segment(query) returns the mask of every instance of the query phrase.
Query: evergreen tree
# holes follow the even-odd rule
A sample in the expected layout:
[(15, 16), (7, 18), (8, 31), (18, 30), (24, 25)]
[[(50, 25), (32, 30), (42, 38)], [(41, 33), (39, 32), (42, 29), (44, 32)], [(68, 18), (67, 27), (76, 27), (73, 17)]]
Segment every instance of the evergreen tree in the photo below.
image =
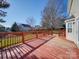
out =
[[(3, 9), (7, 8), (11, 5), (5, 0), (0, 0), (0, 8)], [(0, 11), (0, 21), (1, 23), (6, 22), (1, 18), (4, 17), (5, 17), (7, 13), (8, 12), (5, 12), (1, 10)]]
[(11, 28), (11, 31), (14, 32), (18, 32), (19, 30), (18, 26), (16, 22), (15, 21)]

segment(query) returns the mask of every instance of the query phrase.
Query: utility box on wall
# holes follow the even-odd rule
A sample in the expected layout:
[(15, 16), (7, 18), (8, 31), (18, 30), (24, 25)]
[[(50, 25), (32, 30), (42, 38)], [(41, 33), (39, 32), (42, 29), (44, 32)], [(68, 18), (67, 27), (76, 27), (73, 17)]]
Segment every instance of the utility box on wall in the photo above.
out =
[(66, 25), (66, 39), (73, 41), (77, 44), (78, 48), (79, 46), (79, 18), (71, 18), (73, 19), (69, 19), (65, 21)]

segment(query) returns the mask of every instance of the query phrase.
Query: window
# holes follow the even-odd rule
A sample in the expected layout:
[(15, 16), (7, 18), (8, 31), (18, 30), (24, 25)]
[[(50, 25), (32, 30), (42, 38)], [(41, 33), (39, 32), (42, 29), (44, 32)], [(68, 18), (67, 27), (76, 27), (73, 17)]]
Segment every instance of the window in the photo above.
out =
[(68, 32), (71, 33), (72, 31), (72, 23), (68, 23)]

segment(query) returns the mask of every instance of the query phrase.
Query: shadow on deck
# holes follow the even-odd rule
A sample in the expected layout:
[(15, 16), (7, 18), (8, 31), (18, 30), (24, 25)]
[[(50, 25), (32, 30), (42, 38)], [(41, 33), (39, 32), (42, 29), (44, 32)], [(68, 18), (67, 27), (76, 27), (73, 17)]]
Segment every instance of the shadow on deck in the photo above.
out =
[(33, 55), (34, 56), (32, 56), (25, 58), (27, 56), (34, 51), (47, 42), (54, 37), (50, 35), (49, 36), (36, 39), (34, 39), (34, 40), (29, 42), (25, 42), (25, 44), (20, 44), (9, 48), (5, 48), (0, 51), (0, 59), (32, 59), (30, 58), (35, 59), (39, 59), (37, 57)]

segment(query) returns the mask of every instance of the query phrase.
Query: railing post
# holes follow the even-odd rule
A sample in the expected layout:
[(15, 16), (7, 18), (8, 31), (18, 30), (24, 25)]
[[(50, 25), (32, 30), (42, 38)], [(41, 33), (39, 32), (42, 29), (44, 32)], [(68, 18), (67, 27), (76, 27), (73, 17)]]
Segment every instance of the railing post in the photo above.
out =
[(25, 43), (24, 40), (24, 33), (22, 31), (22, 42)]

